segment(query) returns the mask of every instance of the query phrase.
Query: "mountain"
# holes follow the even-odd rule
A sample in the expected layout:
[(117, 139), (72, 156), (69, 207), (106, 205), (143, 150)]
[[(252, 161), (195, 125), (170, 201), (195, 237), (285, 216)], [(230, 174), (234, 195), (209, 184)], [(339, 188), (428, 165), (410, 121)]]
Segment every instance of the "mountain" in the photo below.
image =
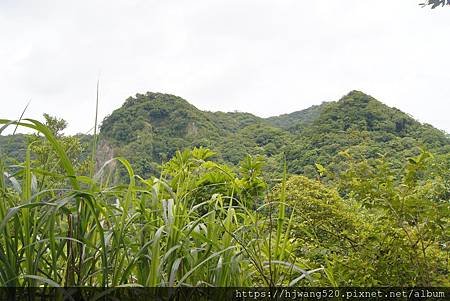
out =
[(23, 162), (25, 158), (26, 148), (27, 138), (26, 140), (26, 135), (22, 134), (18, 134), (14, 135), (0, 136), (0, 159), (6, 158), (7, 163)]
[(267, 122), (268, 122), (274, 126), (279, 127), (285, 129), (289, 129), (295, 126), (299, 128), (307, 126), (316, 120), (320, 115), (322, 111), (326, 108), (329, 103), (324, 102), (320, 105), (314, 105), (306, 109), (287, 114), (284, 114), (277, 116), (266, 118)]
[(203, 112), (199, 110), (183, 99), (172, 95), (149, 92), (145, 94), (137, 94), (136, 97), (127, 99), (123, 106), (104, 119), (101, 126), (101, 140), (112, 145), (117, 154), (124, 155), (133, 162), (137, 171), (145, 175), (158, 172), (158, 163), (166, 161), (175, 154), (176, 150), (198, 146), (209, 147), (218, 152), (217, 160), (236, 164), (248, 153), (254, 153), (258, 145), (258, 133), (266, 135), (265, 140), (283, 133), (283, 131), (271, 126), (261, 118), (248, 113)]
[[(149, 92), (128, 98), (122, 106), (114, 111), (102, 121), (100, 132), (100, 143), (98, 151), (98, 161), (102, 162), (113, 156), (124, 156), (133, 163), (136, 173), (145, 177), (159, 174), (159, 164), (170, 159), (177, 150), (202, 146), (210, 148), (216, 152), (215, 160), (236, 165), (248, 154), (265, 156), (266, 160), (266, 171), (271, 174), (281, 175), (283, 170), (283, 162), (286, 157), (288, 172), (312, 176), (316, 175), (315, 164), (318, 163), (337, 173), (344, 168), (345, 161), (343, 155), (347, 158), (373, 160), (384, 155), (395, 166), (400, 167), (405, 158), (417, 155), (422, 147), (438, 154), (450, 154), (450, 139), (447, 134), (427, 124), (422, 124), (407, 114), (388, 106), (368, 95), (358, 91), (352, 91), (337, 101), (327, 102), (300, 111), (267, 118), (261, 118), (249, 113), (235, 112), (231, 113), (202, 111), (183, 99), (173, 95)], [(0, 137), (0, 155), (20, 159), (19, 150), (25, 149), (25, 136)]]
[[(406, 157), (417, 155), (419, 146), (437, 153), (450, 153), (449, 135), (427, 124), (422, 124), (410, 116), (395, 108), (391, 108), (370, 96), (358, 91), (352, 91), (336, 102), (325, 103), (315, 109), (315, 114), (308, 114), (307, 122), (303, 120), (291, 122), (287, 129), (295, 138), (296, 143), (286, 153), (290, 171), (296, 173), (303, 173), (311, 169), (314, 162), (338, 165), (342, 159), (338, 152), (345, 150), (355, 158), (375, 158), (385, 154), (394, 161), (403, 162)], [(290, 119), (288, 114), (284, 119)]]
[(157, 173), (157, 165), (171, 157), (176, 150), (197, 146), (209, 147), (217, 152), (217, 160), (237, 164), (246, 154), (261, 155), (267, 158), (268, 168), (274, 172), (282, 169), (283, 154), (286, 155), (289, 172), (296, 173), (314, 174), (316, 162), (338, 170), (342, 159), (340, 152), (345, 151), (356, 158), (376, 158), (383, 154), (388, 154), (395, 161), (402, 161), (406, 157), (417, 155), (420, 146), (438, 153), (448, 153), (450, 144), (448, 135), (426, 124), (422, 124), (410, 116), (397, 109), (389, 107), (370, 96), (358, 91), (352, 91), (337, 101), (324, 103), (301, 111), (263, 119), (248, 113), (230, 113), (201, 111), (181, 98), (172, 95), (157, 93), (138, 94), (133, 98), (129, 98), (122, 107), (116, 110), (103, 121), (101, 128), (101, 139), (112, 144), (117, 154), (123, 155), (130, 159), (141, 174)]

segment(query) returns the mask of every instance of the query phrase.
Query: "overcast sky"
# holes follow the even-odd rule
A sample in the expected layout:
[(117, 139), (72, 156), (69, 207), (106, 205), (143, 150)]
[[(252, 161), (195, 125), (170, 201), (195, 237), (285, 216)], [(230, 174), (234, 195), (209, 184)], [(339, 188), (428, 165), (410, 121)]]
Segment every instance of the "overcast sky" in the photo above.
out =
[(148, 91), (169, 93), (183, 97), (201, 110), (246, 111), (263, 117), (296, 111), (324, 101), (337, 100), (351, 90), (361, 90), (388, 104), (409, 113), (419, 120), (450, 132), (450, 7), (431, 9), (418, 7), (419, 0), (270, 0), (255, 0), (105, 1), (34, 1), (0, 0), (0, 118), (16, 119), (31, 98), (26, 117), (40, 119), (44, 111), (69, 121), (68, 133), (87, 132), (94, 124), (96, 81), (100, 75), (100, 119), (122, 105), (127, 97)]

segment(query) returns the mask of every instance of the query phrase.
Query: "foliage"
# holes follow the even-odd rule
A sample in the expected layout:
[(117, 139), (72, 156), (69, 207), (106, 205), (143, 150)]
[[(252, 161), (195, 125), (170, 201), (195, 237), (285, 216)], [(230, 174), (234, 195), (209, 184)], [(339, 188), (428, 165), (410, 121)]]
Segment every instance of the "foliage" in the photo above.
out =
[[(342, 178), (340, 187), (344, 192), (342, 198), (335, 188), (329, 188), (318, 181), (295, 175), (286, 182), (286, 202), (296, 212), (289, 234), (297, 245), (296, 252), (303, 265), (320, 264), (326, 267), (327, 278), (315, 276), (317, 283), (329, 285), (352, 286), (448, 286), (449, 257), (448, 239), (450, 232), (450, 207), (448, 195), (449, 189), (442, 190), (442, 178), (427, 178), (425, 183), (414, 183), (410, 182), (424, 166), (418, 167), (419, 162), (430, 155), (424, 152), (418, 157), (413, 159), (418, 163), (408, 163), (405, 167), (405, 177), (401, 183), (393, 184), (389, 169), (382, 165), (374, 170), (367, 171), (367, 166), (359, 164), (351, 167)], [(275, 187), (272, 196), (275, 200), (279, 199), (281, 186)]]
[[(163, 167), (163, 173), (171, 177), (167, 180), (155, 178), (144, 179), (135, 174), (127, 160), (119, 158), (114, 159), (128, 171), (128, 183), (109, 186), (109, 181), (103, 177), (104, 168), (113, 161), (106, 163), (94, 177), (79, 175), (64, 147), (63, 137), (56, 138), (51, 129), (37, 121), (25, 120), (20, 125), (40, 131), (58, 156), (62, 170), (42, 170), (47, 167), (39, 161), (31, 160), (31, 145), (27, 148), (26, 159), (20, 171), (13, 174), (7, 172), (9, 168), (0, 159), (0, 191), (2, 199), (0, 206), (0, 278), (0, 286), (116, 286), (124, 284), (143, 286), (216, 286), (287, 285), (293, 281), (303, 283), (314, 270), (308, 272), (289, 261), (294, 259), (288, 248), (279, 249), (279, 243), (287, 244), (288, 237), (277, 231), (272, 238), (266, 239), (269, 233), (275, 232), (269, 219), (261, 210), (251, 211), (233, 194), (235, 182), (242, 180), (253, 190), (253, 183), (258, 182), (260, 162), (247, 157), (247, 165), (243, 167), (243, 179), (236, 178), (228, 168), (206, 160), (214, 154), (209, 150), (202, 148), (180, 152)], [(226, 174), (228, 190), (203, 191), (205, 198), (199, 203), (195, 193), (198, 187), (205, 187)], [(61, 184), (61, 179), (67, 179), (65, 186), (54, 187), (49, 180), (45, 181), (35, 175), (44, 173), (51, 179)], [(283, 226), (288, 220), (280, 220), (279, 225)], [(9, 120), (0, 120), (1, 124), (9, 124)], [(268, 202), (267, 206), (277, 206)]]
[(436, 7), (441, 6), (450, 5), (450, 0), (428, 0), (425, 2), (420, 4), (422, 7), (431, 6), (431, 9), (435, 9)]
[(0, 155), (5, 161), (9, 163), (14, 163), (23, 162), (25, 158), (24, 155), (27, 143), (26, 144), (27, 139), (25, 134), (17, 134), (16, 135), (0, 136)]
[[(67, 126), (67, 122), (63, 119), (57, 118), (44, 113), (45, 125), (58, 140), (61, 146), (71, 162), (81, 175), (88, 171), (87, 152), (89, 144), (76, 136), (64, 136), (63, 131)], [(50, 142), (38, 133), (27, 136), (29, 137), (27, 143), (29, 146), (31, 155), (36, 165), (41, 166), (45, 170), (52, 172), (57, 171), (61, 173), (63, 170), (58, 157)]]
[[(345, 150), (350, 155), (361, 160), (367, 159), (372, 163), (381, 154), (394, 154), (388, 157), (398, 176), (404, 158), (418, 155), (422, 146), (436, 154), (444, 154), (450, 152), (450, 140), (448, 135), (426, 124), (421, 124), (406, 114), (394, 108), (390, 108), (371, 97), (359, 91), (352, 91), (337, 102), (327, 102), (301, 111), (263, 119), (248, 113), (239, 113), (207, 112), (199, 110), (181, 98), (172, 95), (156, 93), (137, 94), (134, 98), (130, 97), (123, 105), (104, 120), (101, 126), (100, 144), (107, 149), (112, 149), (115, 156), (124, 156), (130, 161), (135, 171), (144, 177), (159, 176), (161, 171), (160, 166), (172, 158), (178, 150), (196, 147), (207, 147), (216, 152), (214, 162), (231, 164), (236, 167), (247, 154), (264, 157), (267, 163), (264, 167), (267, 182), (272, 184), (274, 179), (281, 179), (283, 171), (279, 164), (286, 155), (288, 172), (313, 177), (317, 175), (316, 163), (326, 166), (330, 173), (336, 174), (345, 170), (340, 153)], [(17, 152), (13, 146), (23, 150), (27, 145), (17, 145), (21, 140), (12, 135), (8, 144), (8, 137), (0, 137), (1, 152), (11, 158), (23, 159), (23, 152)], [(127, 176), (127, 172), (123, 167), (117, 172), (123, 181)], [(53, 120), (52, 128), (57, 125), (58, 120)], [(98, 158), (98, 165), (105, 161)]]
[(435, 152), (444, 153), (450, 150), (449, 136), (427, 124), (421, 124), (406, 114), (394, 108), (390, 108), (371, 97), (359, 91), (352, 91), (337, 102), (328, 102), (301, 111), (265, 119), (246, 113), (205, 112), (199, 110), (181, 98), (171, 95), (155, 93), (137, 94), (135, 98), (129, 98), (122, 107), (115, 111), (102, 122), (101, 132), (102, 140), (113, 145), (117, 154), (128, 158), (137, 172), (146, 177), (153, 175), (158, 176), (160, 171), (157, 165), (167, 161), (174, 156), (177, 150), (201, 146), (210, 148), (216, 152), (215, 161), (222, 163), (230, 163), (235, 166), (248, 154), (255, 156), (260, 155), (266, 158), (265, 172), (272, 178), (279, 178), (283, 175), (278, 163), (286, 156), (288, 163), (288, 172), (310, 176), (316, 175), (315, 163), (319, 163), (327, 166), (330, 171), (337, 172), (345, 170), (341, 163), (339, 152), (344, 150), (363, 159), (376, 159), (379, 153), (395, 153), (390, 159), (399, 168), (404, 158), (417, 155), (419, 151), (418, 146), (423, 146)]
[[(396, 259), (397, 264), (392, 267), (389, 275), (383, 272), (387, 265), (391, 263), (381, 256), (377, 256), (378, 264), (383, 263), (375, 275), (382, 275), (388, 285), (395, 283), (413, 286), (449, 286), (447, 275), (450, 267), (448, 262), (449, 250), (448, 238), (450, 233), (450, 225), (449, 221), (450, 211), (448, 177), (450, 158), (448, 154), (436, 157), (424, 150), (417, 156), (409, 159), (403, 170), (403, 177), (395, 178), (384, 157), (379, 159), (376, 166), (371, 166), (365, 162), (352, 163), (349, 168), (340, 178), (339, 189), (344, 196), (350, 200), (356, 201), (371, 212), (376, 214), (378, 221), (371, 221), (377, 228), (379, 240), (390, 244), (381, 244), (376, 248)], [(379, 279), (376, 284), (384, 284)]]
[[(448, 136), (428, 125), (421, 124), (399, 110), (390, 108), (361, 92), (353, 91), (337, 102), (328, 102), (301, 112), (265, 119), (245, 113), (202, 112), (180, 98), (170, 95), (149, 93), (131, 98), (103, 122), (96, 158), (89, 156), (92, 137), (83, 135), (65, 136), (62, 132), (67, 124), (64, 120), (45, 115), (45, 124), (32, 120), (17, 122), (0, 119), (1, 131), (16, 124), (37, 131), (34, 135), (0, 136), (0, 286), (117, 286), (122, 285), (157, 286), (449, 286), (450, 230), (450, 148)], [(113, 157), (113, 152), (126, 157)], [(95, 174), (89, 169), (97, 165)]]
[(449, 152), (450, 141), (447, 135), (427, 125), (423, 125), (416, 121), (406, 114), (396, 109), (388, 107), (371, 97), (361, 92), (353, 91), (337, 102), (332, 102), (324, 104), (321, 112), (315, 120), (306, 127), (293, 126), (290, 130), (296, 136), (295, 143), (288, 148), (286, 152), (289, 170), (293, 173), (314, 176), (315, 172), (314, 163), (326, 164), (330, 170), (336, 173), (345, 170), (340, 152), (347, 151), (350, 155), (364, 159), (376, 159), (379, 155), (388, 153), (392, 155), (388, 158), (399, 168), (405, 158), (419, 154), (419, 147), (423, 146), (436, 152), (444, 153)]

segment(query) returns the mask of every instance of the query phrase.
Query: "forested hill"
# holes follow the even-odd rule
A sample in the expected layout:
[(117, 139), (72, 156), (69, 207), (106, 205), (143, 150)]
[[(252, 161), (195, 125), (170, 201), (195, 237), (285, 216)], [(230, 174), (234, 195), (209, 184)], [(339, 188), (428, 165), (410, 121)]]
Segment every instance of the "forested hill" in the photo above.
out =
[[(281, 174), (285, 156), (289, 172), (311, 176), (316, 175), (316, 163), (326, 166), (328, 170), (340, 171), (345, 168), (343, 155), (356, 159), (375, 159), (385, 155), (393, 165), (399, 167), (405, 159), (418, 154), (421, 147), (437, 154), (450, 154), (450, 138), (447, 134), (427, 124), (422, 124), (410, 116), (397, 109), (389, 107), (368, 95), (358, 91), (352, 91), (338, 101), (326, 102), (300, 111), (264, 119), (248, 113), (235, 112), (231, 113), (201, 111), (182, 98), (167, 94), (153, 93), (139, 94), (126, 100), (122, 107), (117, 109), (104, 119), (101, 125), (101, 135), (98, 161), (104, 161), (112, 156), (124, 156), (132, 162), (137, 173), (144, 176), (158, 175), (160, 163), (168, 160), (179, 150), (196, 146), (204, 146), (210, 148), (216, 152), (215, 160), (236, 165), (248, 154), (264, 156), (269, 174)], [(13, 136), (0, 136), (0, 155), (23, 161), (23, 156), (27, 140), (24, 134)], [(82, 140), (85, 148), (89, 145), (87, 138)]]
[(430, 125), (420, 123), (410, 116), (397, 109), (388, 107), (370, 96), (358, 91), (353, 91), (335, 102), (328, 102), (297, 112), (264, 119), (248, 113), (230, 113), (201, 111), (182, 98), (167, 94), (153, 93), (139, 94), (126, 100), (123, 106), (104, 119), (101, 126), (101, 139), (103, 147), (113, 148), (115, 155), (123, 155), (133, 163), (137, 173), (145, 176), (158, 173), (158, 164), (168, 160), (178, 150), (195, 146), (206, 146), (217, 152), (216, 160), (236, 164), (247, 154), (266, 156), (267, 168), (273, 172), (279, 172), (285, 155), (290, 172), (310, 175), (315, 173), (315, 162), (339, 171), (343, 153), (359, 159), (366, 158), (376, 158), (385, 154), (395, 162), (417, 154), (422, 147), (436, 153), (450, 153), (450, 140), (448, 135)]
[[(85, 135), (69, 136), (63, 135), (67, 122), (44, 113), (45, 126), (26, 119), (21, 125), (40, 129), (38, 133), (28, 135), (0, 136), (0, 218), (4, 234), (0, 238), (0, 273), (0, 286), (10, 285), (36, 287), (38, 279), (44, 279), (44, 285), (55, 283), (61, 286), (117, 286), (131, 283), (148, 287), (163, 286), (194, 286), (200, 283), (221, 287), (265, 286), (370, 287), (449, 287), (450, 218), (450, 139), (446, 134), (374, 99), (364, 93), (353, 91), (335, 102), (329, 102), (293, 113), (264, 119), (247, 113), (204, 112), (176, 96), (154, 93), (139, 94), (129, 99), (102, 122), (98, 146), (94, 149), (94, 137)], [(7, 120), (0, 120), (1, 124), (12, 124)]]

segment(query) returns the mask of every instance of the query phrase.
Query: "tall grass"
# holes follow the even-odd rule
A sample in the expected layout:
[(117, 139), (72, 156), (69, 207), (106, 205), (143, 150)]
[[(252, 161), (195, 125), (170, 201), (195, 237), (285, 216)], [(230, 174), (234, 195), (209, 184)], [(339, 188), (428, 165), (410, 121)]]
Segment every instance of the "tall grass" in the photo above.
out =
[[(267, 202), (255, 211), (248, 208), (233, 195), (212, 194), (208, 200), (199, 202), (193, 198), (189, 186), (173, 190), (167, 181), (161, 178), (145, 179), (135, 174), (129, 162), (124, 158), (116, 158), (105, 163), (95, 175), (77, 175), (74, 167), (57, 138), (41, 123), (35, 120), (28, 119), (18, 122), (0, 120), (4, 127), (17, 124), (40, 132), (51, 145), (64, 172), (47, 171), (34, 164), (28, 146), (25, 163), (14, 168), (4, 166), (0, 158), (0, 268), (0, 286), (91, 286), (114, 287), (124, 285), (149, 286), (259, 286), (294, 285), (311, 273), (295, 265), (295, 255), (289, 252), (289, 230), (291, 218), (285, 215), (285, 205), (283, 201), (276, 204)], [(129, 173), (127, 182), (112, 185), (104, 171), (114, 162), (120, 164)], [(47, 185), (41, 182), (44, 177), (53, 179), (58, 185)], [(279, 213), (274, 225), (271, 211)], [(93, 165), (95, 158), (95, 149), (92, 156)]]

